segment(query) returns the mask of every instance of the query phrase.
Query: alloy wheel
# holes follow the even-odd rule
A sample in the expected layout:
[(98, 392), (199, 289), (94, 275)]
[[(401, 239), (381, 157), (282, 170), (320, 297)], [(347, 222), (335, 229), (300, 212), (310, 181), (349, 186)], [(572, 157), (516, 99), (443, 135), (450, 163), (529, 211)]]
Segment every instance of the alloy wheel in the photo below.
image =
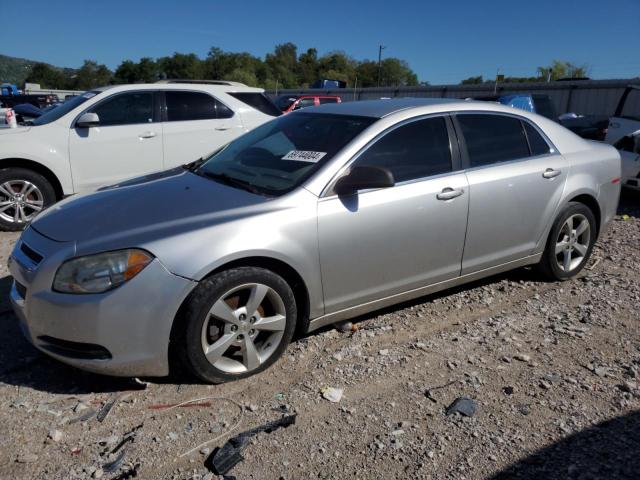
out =
[(30, 221), (43, 209), (44, 203), (44, 199), (43, 194), (37, 186), (26, 180), (10, 180), (0, 184), (0, 218), (11, 223), (26, 223)]
[(559, 232), (555, 247), (556, 260), (559, 268), (563, 271), (567, 273), (577, 268), (584, 260), (587, 254), (591, 242), (590, 225), (588, 220), (583, 214), (573, 214), (564, 223)]
[(201, 341), (204, 354), (209, 362), (216, 368), (226, 373), (236, 374), (255, 370), (267, 360), (277, 349), (284, 335), (286, 324), (286, 311), (283, 300), (275, 290), (263, 284), (249, 283), (233, 288), (216, 300), (207, 315), (202, 328)]

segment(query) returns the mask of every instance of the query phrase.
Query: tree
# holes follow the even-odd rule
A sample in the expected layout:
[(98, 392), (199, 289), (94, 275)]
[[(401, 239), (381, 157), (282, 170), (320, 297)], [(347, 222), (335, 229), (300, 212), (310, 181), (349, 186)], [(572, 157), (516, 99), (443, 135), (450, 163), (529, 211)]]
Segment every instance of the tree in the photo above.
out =
[(77, 71), (76, 75), (72, 79), (70, 86), (74, 89), (79, 90), (87, 90), (93, 88), (110, 84), (113, 80), (113, 73), (104, 65), (91, 60), (85, 60), (81, 68)]
[(277, 82), (281, 88), (294, 88), (298, 86), (297, 77), (297, 46), (289, 41), (288, 43), (276, 45), (274, 49), (274, 53), (266, 55), (265, 62), (270, 72), (270, 76), (273, 81)]
[(552, 65), (545, 67), (538, 67), (537, 72), (540, 78), (546, 80), (550, 71), (551, 74), (551, 80), (558, 80), (564, 78), (578, 78), (587, 76), (588, 69), (588, 65), (576, 65), (568, 61), (553, 60)]
[(306, 52), (300, 55), (298, 59), (298, 84), (302, 87), (309, 87), (313, 82), (317, 80), (319, 76), (318, 69), (319, 69), (317, 51), (315, 48), (309, 48)]
[(36, 83), (40, 84), (42, 88), (57, 89), (66, 89), (68, 80), (60, 70), (44, 63), (35, 63), (31, 69), (25, 81), (31, 83)]
[(479, 76), (473, 76), (468, 78), (461, 81), (460, 84), (465, 85), (471, 85), (480, 84), (484, 83), (483, 76), (481, 75)]
[(172, 57), (161, 57), (157, 62), (159, 74), (166, 78), (173, 79), (203, 79), (203, 70), (202, 61), (194, 54), (183, 54), (175, 52)]

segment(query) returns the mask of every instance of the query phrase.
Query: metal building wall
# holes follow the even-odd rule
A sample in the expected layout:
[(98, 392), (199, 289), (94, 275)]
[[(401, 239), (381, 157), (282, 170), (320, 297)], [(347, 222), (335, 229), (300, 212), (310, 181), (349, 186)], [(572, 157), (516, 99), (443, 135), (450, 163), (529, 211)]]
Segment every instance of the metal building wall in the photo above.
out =
[[(500, 84), (497, 89), (497, 94), (521, 93), (525, 92), (547, 94), (551, 99), (559, 114), (573, 112), (584, 115), (602, 115), (611, 116), (626, 86), (630, 84), (640, 84), (640, 78), (625, 80), (595, 80), (540, 83), (530, 83)], [(485, 96), (494, 94), (494, 84), (482, 84), (480, 85), (457, 85), (406, 87), (389, 87), (356, 89), (301, 89), (279, 90), (277, 95), (313, 93), (320, 93), (340, 96), (343, 101), (375, 99), (386, 97), (408, 97), (463, 98)], [(272, 98), (276, 96), (276, 91), (271, 90), (266, 92)]]

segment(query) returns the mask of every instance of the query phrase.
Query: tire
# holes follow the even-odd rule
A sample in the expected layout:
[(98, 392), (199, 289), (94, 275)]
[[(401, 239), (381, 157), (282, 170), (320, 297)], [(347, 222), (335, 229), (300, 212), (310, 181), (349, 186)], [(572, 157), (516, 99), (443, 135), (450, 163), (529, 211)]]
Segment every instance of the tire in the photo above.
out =
[(23, 230), (36, 215), (56, 202), (55, 192), (51, 184), (40, 174), (26, 168), (6, 168), (0, 170), (0, 231), (16, 231)]
[[(207, 382), (217, 384), (249, 377), (266, 369), (278, 360), (289, 345), (296, 327), (297, 307), (293, 292), (284, 279), (269, 270), (255, 267), (239, 267), (218, 273), (200, 283), (188, 300), (178, 335), (178, 348), (184, 364), (194, 375)], [(259, 303), (252, 298), (263, 298)], [(205, 353), (205, 348), (209, 353), (209, 359)]]
[[(541, 271), (550, 279), (564, 281), (574, 277), (582, 270), (588, 261), (595, 243), (597, 224), (594, 214), (588, 207), (581, 203), (571, 202), (561, 211), (554, 223), (548, 238), (545, 250), (539, 265)], [(582, 230), (587, 225), (588, 230)]]

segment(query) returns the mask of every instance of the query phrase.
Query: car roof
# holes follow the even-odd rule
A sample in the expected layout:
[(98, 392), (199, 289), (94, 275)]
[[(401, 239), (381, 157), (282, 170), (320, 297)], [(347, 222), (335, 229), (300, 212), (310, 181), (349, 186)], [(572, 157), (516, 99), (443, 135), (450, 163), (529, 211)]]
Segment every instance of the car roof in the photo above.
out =
[(182, 82), (178, 81), (173, 81), (169, 82), (143, 83), (124, 84), (111, 85), (90, 89), (92, 91), (96, 91), (103, 92), (109, 90), (116, 89), (120, 91), (133, 90), (145, 90), (149, 89), (154, 90), (191, 90), (210, 91), (227, 93), (232, 92), (244, 92), (263, 93), (264, 89), (252, 87), (236, 82), (222, 82), (216, 83), (208, 82), (186, 81)]
[[(362, 116), (381, 118), (404, 110), (423, 107), (445, 105), (448, 110), (456, 104), (468, 104), (469, 101), (457, 99), (439, 98), (422, 98), (404, 97), (400, 98), (373, 100), (368, 100), (326, 104), (321, 105), (317, 107), (312, 107), (313, 112), (322, 113)], [(311, 109), (306, 109), (303, 111), (310, 111)], [(485, 102), (476, 102), (482, 104)]]

